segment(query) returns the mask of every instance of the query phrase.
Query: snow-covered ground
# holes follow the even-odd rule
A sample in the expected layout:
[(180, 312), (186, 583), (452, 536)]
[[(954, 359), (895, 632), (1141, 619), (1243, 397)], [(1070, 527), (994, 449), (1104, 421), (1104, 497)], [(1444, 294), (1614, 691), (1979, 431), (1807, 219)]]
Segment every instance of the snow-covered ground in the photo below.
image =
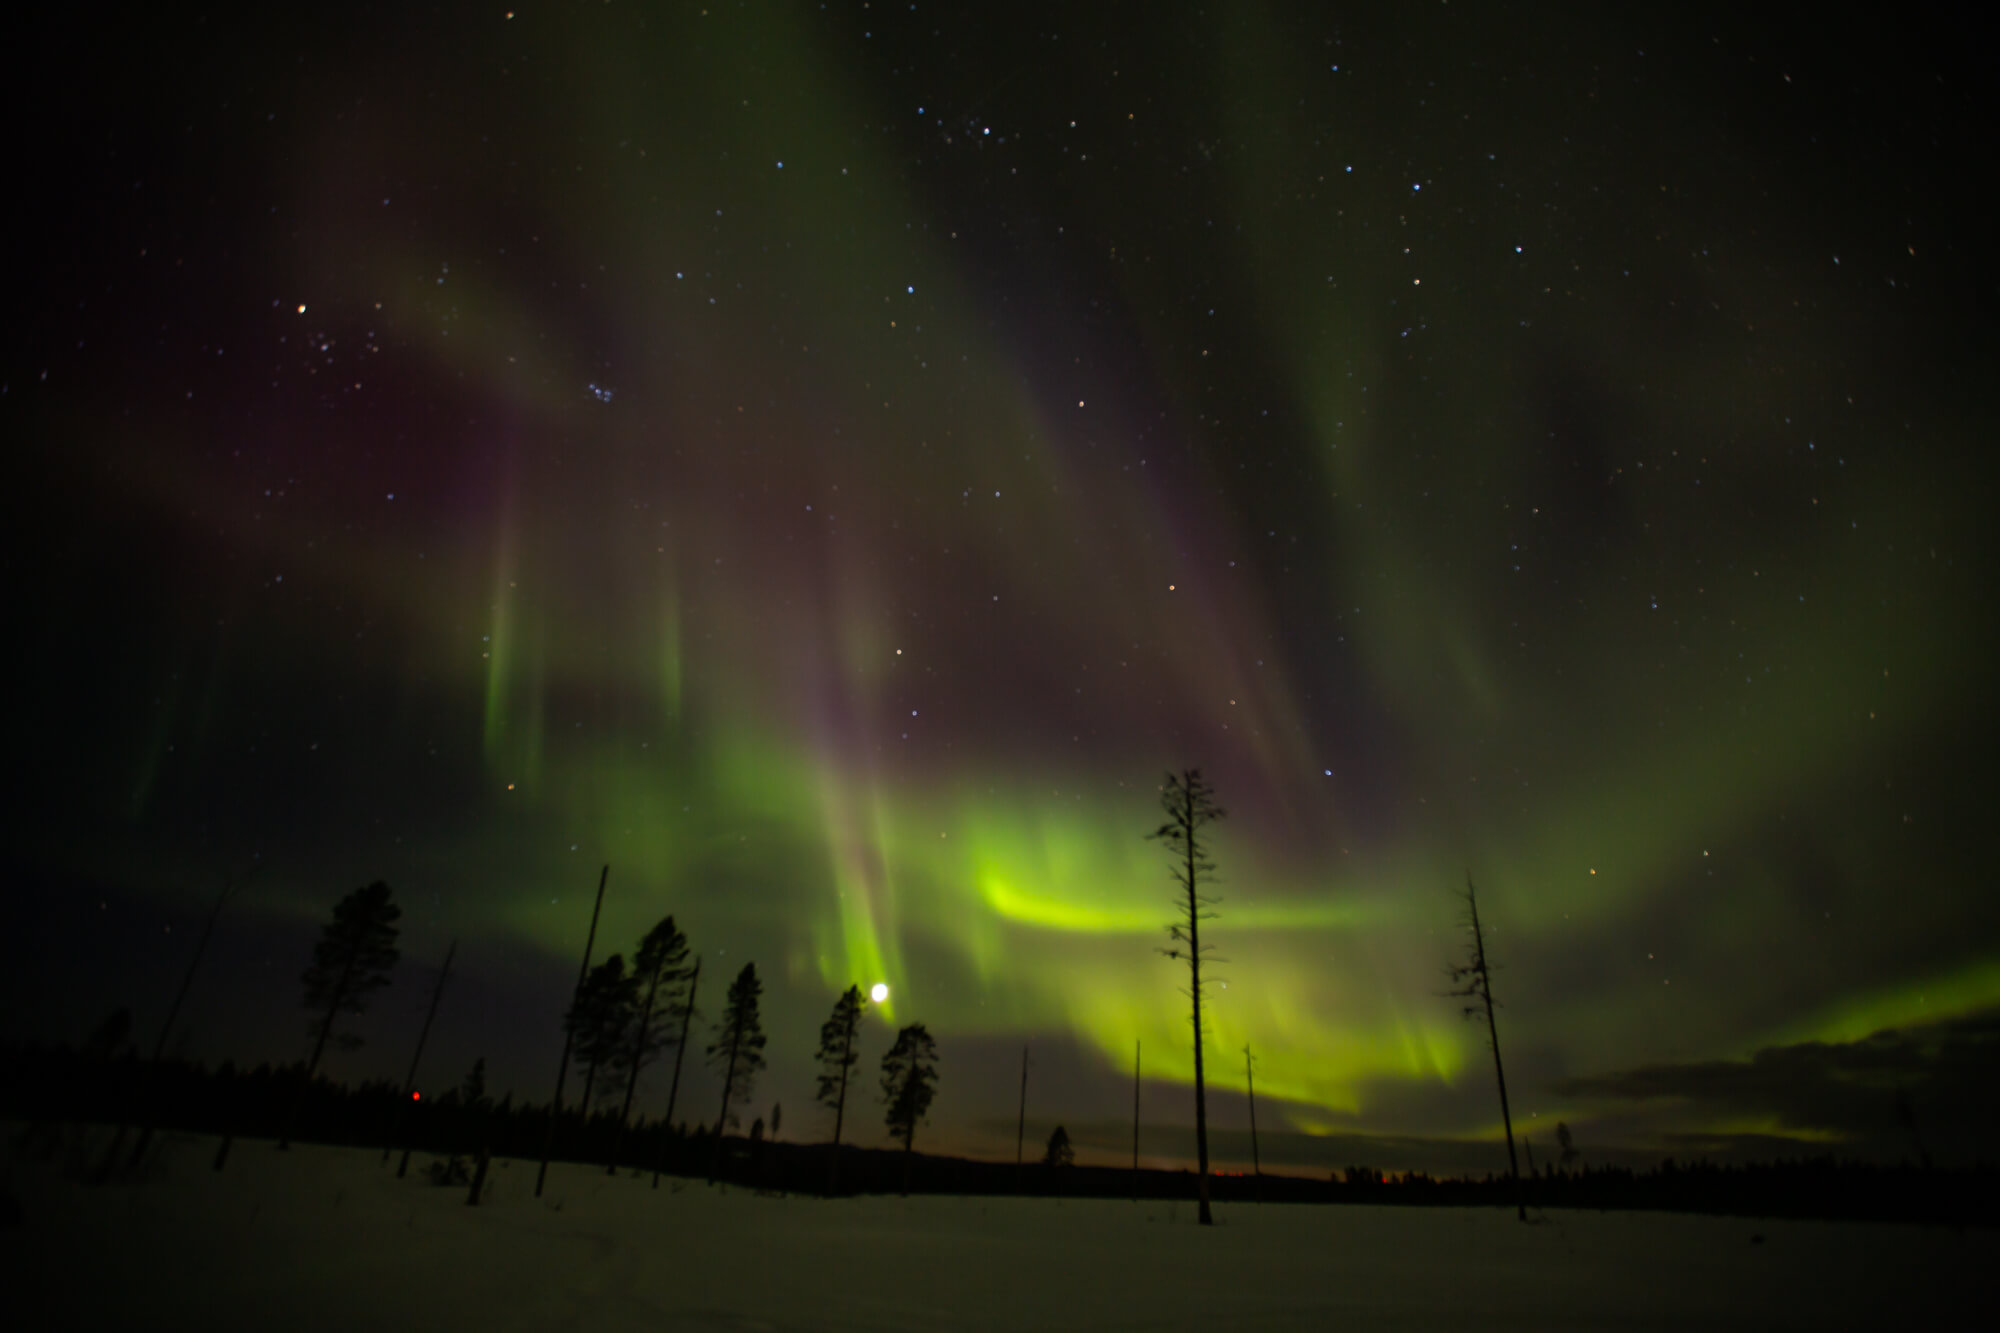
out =
[(533, 1198), (534, 1163), (496, 1163), (485, 1206), (464, 1207), (464, 1191), (421, 1182), (422, 1155), (400, 1183), (372, 1151), (238, 1141), (224, 1174), (207, 1169), (215, 1141), (172, 1135), (158, 1170), (143, 1183), (91, 1187), (65, 1181), (54, 1164), (10, 1160), (5, 1177), (26, 1218), (0, 1237), (0, 1273), (11, 1309), (46, 1310), (48, 1327), (309, 1330), (433, 1329), (506, 1330), (856, 1329), (1295, 1329), (1802, 1328), (1975, 1326), (2000, 1255), (2000, 1232), (1640, 1214), (1555, 1213), (1524, 1227), (1508, 1211), (1357, 1206), (1229, 1205), (1203, 1230), (1189, 1204), (938, 1197), (782, 1198), (670, 1179), (660, 1185), (558, 1163), (542, 1200)]

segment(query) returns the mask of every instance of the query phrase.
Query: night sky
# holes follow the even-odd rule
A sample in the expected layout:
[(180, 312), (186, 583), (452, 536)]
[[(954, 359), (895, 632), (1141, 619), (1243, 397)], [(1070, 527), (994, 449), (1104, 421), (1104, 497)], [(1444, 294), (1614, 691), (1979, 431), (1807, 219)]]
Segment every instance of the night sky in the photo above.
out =
[[(1224, 1163), (1248, 1157), (1241, 1048), (1254, 1048), (1265, 1164), (1504, 1167), (1485, 1035), (1445, 995), (1467, 874), (1479, 885), (1517, 1123), (1548, 1153), (1562, 1118), (1592, 1161), (1629, 1153), (1974, 1155), (2000, 1063), (2000, 897), (1992, 889), (1993, 399), (1995, 287), (1986, 186), (1992, 94), (1970, 33), (1879, 10), (1869, 26), (1738, 5), (1571, 19), (1477, 5), (618, 4), (265, 13), (44, 14), (8, 44), (12, 195), (0, 365), (12, 714), (7, 839), (7, 1035), (75, 1038), (123, 1003), (148, 1049), (222, 876), (258, 868), (228, 911), (176, 1048), (203, 1061), (304, 1058), (298, 975), (335, 899), (382, 877), (405, 907), (404, 962), (329, 1075), (400, 1078), (437, 962), (460, 941), (426, 1071), (448, 1083), (484, 1054), (493, 1090), (547, 1098), (600, 865), (611, 865), (599, 958), (672, 912), (704, 959), (707, 1014), (745, 959), (765, 975), (771, 1063), (752, 1108), (783, 1102), (786, 1138), (824, 1137), (808, 1063), (821, 1020), (850, 981), (892, 987), (868, 1021), (864, 1069), (914, 1020), (940, 1040), (942, 1092), (918, 1148), (1011, 1152), (1021, 1046), (1031, 1045), (1029, 1148), (1061, 1120), (1089, 1162), (1127, 1153), (1134, 1040), (1142, 1041), (1149, 1160), (1192, 1155), (1185, 977), (1158, 953), (1173, 906), (1156, 802), (1164, 773), (1198, 765), (1221, 796), (1209, 1115)], [(720, 1081), (695, 1073), (678, 1113), (713, 1117)]]

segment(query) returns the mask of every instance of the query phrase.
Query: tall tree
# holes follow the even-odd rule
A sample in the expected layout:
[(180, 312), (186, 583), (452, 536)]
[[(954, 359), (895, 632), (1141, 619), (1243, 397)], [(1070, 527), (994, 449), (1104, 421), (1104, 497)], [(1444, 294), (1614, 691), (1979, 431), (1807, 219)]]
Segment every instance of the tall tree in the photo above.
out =
[(359, 1037), (335, 1031), (339, 1016), (363, 1014), (370, 994), (389, 983), (391, 972), (399, 956), (396, 944), (401, 913), (386, 882), (376, 881), (347, 895), (335, 907), (332, 921), (323, 928), (310, 965), (303, 974), (304, 1007), (315, 1016), (308, 1030), (315, 1043), (278, 1146), (289, 1148), (291, 1124), (329, 1043), (350, 1051), (361, 1044)]
[(716, 1131), (715, 1158), (711, 1166), (711, 1180), (719, 1163), (724, 1137), (734, 1118), (733, 1105), (748, 1100), (752, 1093), (755, 1075), (766, 1065), (762, 1052), (767, 1040), (762, 1028), (759, 1008), (762, 986), (752, 963), (746, 963), (728, 989), (724, 1010), (706, 1052), (712, 1066), (723, 1076), (722, 1102)]
[(622, 954), (613, 954), (588, 974), (566, 1018), (571, 1027), (573, 1049), (586, 1074), (581, 1109), (588, 1116), (598, 1075), (612, 1068), (624, 1050), (637, 1015), (637, 980), (628, 972)]
[[(241, 875), (226, 875), (220, 892), (207, 918), (158, 1037), (151, 1062), (156, 1071), (160, 1068), (170, 1035), (199, 968), (219, 916), (234, 894), (260, 868), (254, 865)], [(156, 1131), (157, 1107), (149, 1106), (146, 1121), (128, 1162), (128, 1170), (136, 1170), (143, 1161)]]
[(1166, 927), (1173, 945), (1160, 951), (1172, 960), (1187, 962), (1190, 980), (1184, 992), (1190, 997), (1194, 1058), (1194, 1082), (1198, 1163), (1198, 1216), (1200, 1225), (1213, 1225), (1210, 1200), (1203, 1050), (1203, 963), (1223, 960), (1205, 957), (1213, 946), (1200, 943), (1200, 924), (1216, 918), (1215, 898), (1203, 892), (1203, 887), (1213, 876), (1215, 867), (1205, 854), (1204, 829), (1226, 813), (1216, 802), (1214, 790), (1194, 768), (1178, 774), (1168, 774), (1161, 792), (1161, 806), (1168, 819), (1149, 836), (1166, 844), (1173, 858), (1172, 876), (1178, 886), (1176, 897), (1177, 917)]
[(935, 1043), (923, 1024), (913, 1024), (900, 1030), (895, 1042), (882, 1060), (881, 1085), (886, 1108), (886, 1124), (892, 1135), (902, 1141), (905, 1150), (904, 1169), (904, 1193), (908, 1192), (915, 1128), (925, 1117), (934, 1098), (938, 1076), (936, 1068), (938, 1058)]
[[(415, 1081), (418, 1068), (453, 961), (456, 943), (453, 938), (435, 984), (401, 1095), (392, 1110), (391, 1132), (385, 1142), (382, 1162), (386, 1163), (393, 1149), (393, 1142), (415, 1092)], [(397, 1171), (398, 1180), (406, 1177), (411, 1151), (407, 1144)]]
[(1490, 1046), (1494, 1061), (1509, 1157), (1509, 1173), (1515, 1187), (1518, 1220), (1525, 1221), (1525, 1203), (1520, 1191), (1519, 1174), (1494, 1010), (1496, 1006), (1490, 983), (1490, 967), (1483, 943), (1483, 932), (1477, 908), (1475, 887), (1468, 874), (1466, 893), (1466, 925), (1470, 935), (1470, 948), (1466, 962), (1449, 967), (1449, 975), (1455, 986), (1450, 995), (1471, 1001), (1464, 1006), (1464, 1017), (1473, 1021), (1483, 1014), (1488, 1027)]
[(670, 1138), (677, 1142), (678, 1136), (673, 1117), (677, 1102), (678, 1089), (692, 1021), (696, 1013), (696, 997), (702, 960), (697, 956), (689, 975), (687, 989), (679, 1008), (681, 1023), (676, 1048), (674, 1071), (670, 1085), (668, 1106), (663, 1122), (665, 1130), (660, 1139), (660, 1149), (652, 1179), (652, 1188), (657, 1189)]
[(851, 985), (837, 1000), (830, 1017), (822, 1026), (817, 1056), (820, 1067), (816, 1096), (819, 1102), (836, 1112), (829, 1170), (829, 1193), (837, 1193), (839, 1153), (844, 1121), (844, 1107), (851, 1069), (860, 1061), (855, 1043), (859, 1022), (868, 1002), (858, 985)]
[[(1244, 1049), (1246, 1065), (1246, 1082), (1253, 1157), (1253, 1176), (1261, 1181), (1261, 1167), (1255, 1111), (1254, 1086), (1254, 1059), (1250, 1045), (1246, 1043)], [(1260, 1189), (1259, 1194), (1260, 1201), (1262, 1196)]]
[[(564, 1038), (557, 1081), (547, 1116), (543, 1155), (537, 1174), (535, 1197), (540, 1198), (543, 1193), (562, 1107), (562, 1098), (573, 1041), (573, 1035), (569, 1022), (563, 1024)], [(574, 996), (580, 993), (588, 977), (595, 936), (607, 884), (609, 863), (602, 867)]]
[(627, 1074), (627, 1084), (607, 1173), (615, 1173), (640, 1073), (645, 1066), (657, 1059), (674, 1039), (673, 1033), (679, 1013), (675, 1001), (689, 979), (687, 939), (668, 915), (646, 934), (635, 957), (632, 979), (642, 997), (624, 1047), (618, 1057), (618, 1066)]
[(1142, 1042), (1135, 1038), (1134, 1103), (1134, 1118), (1132, 1164), (1132, 1178), (1133, 1202), (1137, 1201), (1140, 1137), (1140, 1093)]

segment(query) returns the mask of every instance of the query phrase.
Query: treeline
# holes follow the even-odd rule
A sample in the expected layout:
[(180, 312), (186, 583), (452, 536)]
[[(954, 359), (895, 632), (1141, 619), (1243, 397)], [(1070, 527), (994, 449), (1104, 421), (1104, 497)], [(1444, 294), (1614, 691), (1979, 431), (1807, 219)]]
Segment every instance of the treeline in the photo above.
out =
[(1919, 1222), (1982, 1227), (1998, 1225), (1992, 1202), (2000, 1185), (2000, 1168), (1986, 1165), (1964, 1168), (1866, 1163), (1826, 1155), (1764, 1163), (1730, 1164), (1669, 1159), (1643, 1172), (1616, 1166), (1565, 1169), (1551, 1166), (1519, 1177), (1435, 1178), (1420, 1172), (1394, 1175), (1358, 1165), (1332, 1175), (1329, 1196), (1343, 1202), (1452, 1205), (1513, 1205), (1517, 1191), (1530, 1208), (1668, 1211), (1758, 1217)]
[[(487, 1092), (483, 1057), (447, 1092), (425, 1099), (417, 1077), (457, 950), (455, 941), (435, 979), (404, 1083), (373, 1081), (350, 1088), (319, 1075), (323, 1056), (362, 1044), (342, 1021), (366, 1013), (371, 995), (389, 985), (397, 964), (400, 910), (388, 885), (378, 880), (341, 898), (323, 927), (301, 979), (310, 1053), (302, 1062), (240, 1070), (230, 1061), (211, 1071), (163, 1054), (216, 919), (235, 890), (234, 882), (219, 896), (148, 1061), (139, 1059), (130, 1010), (120, 1009), (98, 1026), (79, 1051), (43, 1046), (16, 1047), (0, 1070), (0, 1113), (29, 1122), (23, 1145), (37, 1153), (79, 1152), (85, 1134), (65, 1128), (101, 1121), (117, 1128), (95, 1164), (76, 1162), (78, 1173), (97, 1182), (145, 1168), (149, 1146), (164, 1128), (219, 1133), (213, 1167), (222, 1171), (237, 1138), (380, 1145), (385, 1162), (400, 1149), (399, 1177), (416, 1150), (445, 1155), (447, 1179), (471, 1185), (468, 1202), (478, 1202), (487, 1165), (494, 1157), (539, 1156), (538, 1196), (554, 1158), (652, 1169), (656, 1181), (662, 1172), (759, 1177), (778, 1171), (761, 1115), (753, 1119), (745, 1142), (730, 1137), (766, 1063), (761, 981), (752, 962), (735, 974), (701, 1053), (722, 1084), (714, 1126), (675, 1117), (697, 1010), (701, 963), (671, 915), (660, 919), (641, 939), (629, 965), (621, 952), (591, 965), (609, 867), (602, 872), (577, 985), (560, 1019), (565, 1040), (553, 1097), (544, 1104), (516, 1107), (511, 1091), (496, 1102)], [(881, 1059), (880, 1089), (885, 1128), (902, 1144), (907, 1176), (917, 1128), (926, 1118), (938, 1081), (936, 1044), (922, 1023), (902, 1027)], [(820, 1158), (827, 1192), (839, 1190), (842, 1133), (867, 997), (850, 985), (821, 1029), (817, 1101), (833, 1112), (834, 1138)], [(635, 1104), (643, 1072), (672, 1055), (665, 1114), (649, 1120)], [(580, 1096), (567, 1105), (563, 1090), (573, 1067), (581, 1076)], [(777, 1140), (783, 1108), (772, 1105), (768, 1138)]]
[[(72, 1057), (46, 1047), (21, 1048), (17, 1067), (1, 1071), (9, 1113), (31, 1121), (30, 1143), (56, 1144), (63, 1125), (100, 1119), (117, 1126), (115, 1139), (86, 1174), (97, 1181), (144, 1168), (149, 1146), (161, 1128), (199, 1129), (223, 1135), (213, 1166), (222, 1171), (237, 1137), (273, 1137), (282, 1150), (296, 1137), (336, 1143), (379, 1143), (386, 1160), (401, 1149), (400, 1177), (416, 1149), (472, 1158), (470, 1202), (477, 1203), (486, 1166), (494, 1156), (540, 1156), (539, 1196), (554, 1158), (597, 1162), (609, 1171), (649, 1163), (657, 1173), (705, 1168), (710, 1180), (734, 1170), (744, 1152), (762, 1157), (767, 1122), (755, 1116), (743, 1150), (728, 1146), (765, 1064), (761, 978), (749, 962), (733, 978), (701, 1054), (721, 1082), (721, 1103), (712, 1128), (676, 1117), (688, 1049), (693, 1042), (702, 964), (670, 914), (648, 929), (630, 958), (617, 951), (592, 966), (609, 868), (601, 871), (577, 984), (561, 1016), (564, 1047), (551, 1100), (533, 1109), (516, 1109), (510, 1092), (497, 1103), (486, 1092), (482, 1058), (450, 1092), (425, 1100), (418, 1075), (458, 947), (454, 941), (437, 973), (402, 1087), (375, 1081), (350, 1089), (319, 1076), (323, 1056), (362, 1045), (345, 1021), (366, 1013), (372, 995), (390, 985), (399, 960), (400, 909), (388, 884), (378, 880), (343, 896), (324, 925), (300, 980), (310, 1054), (302, 1062), (240, 1071), (229, 1062), (212, 1071), (164, 1058), (180, 1009), (195, 981), (216, 920), (247, 876), (232, 877), (214, 904), (147, 1062), (138, 1059), (130, 1010), (114, 1012)], [(909, 1157), (938, 1082), (936, 1044), (922, 1023), (903, 1027), (881, 1060), (884, 1124)], [(840, 1143), (866, 996), (850, 985), (821, 1031), (817, 1100), (834, 1113), (834, 1142), (823, 1158), (830, 1192), (839, 1186)], [(651, 1121), (635, 1105), (644, 1071), (672, 1056), (665, 1114)], [(563, 1094), (573, 1068), (582, 1080), (573, 1107)], [(783, 1108), (772, 1105), (768, 1137), (777, 1138)], [(527, 1142), (539, 1129), (539, 1151)]]
[[(375, 1151), (400, 1110), (401, 1136), (428, 1159), (425, 1175), (457, 1185), (482, 1144), (497, 1158), (531, 1163), (544, 1146), (549, 1103), (486, 1098), (473, 1080), (405, 1105), (399, 1087), (385, 1080), (346, 1086), (316, 1077), (302, 1100), (295, 1097), (304, 1066), (214, 1067), (32, 1043), (0, 1049), (0, 1117), (17, 1124), (17, 1151), (35, 1158), (65, 1157), (79, 1174), (93, 1167), (83, 1124), (109, 1125), (135, 1097), (157, 1107), (161, 1131), (272, 1139), (295, 1104), (299, 1137)], [(1522, 1190), (1529, 1208), (1672, 1211), (1740, 1216), (1917, 1222), (1991, 1228), (2000, 1169), (1876, 1165), (1824, 1157), (1746, 1165), (1666, 1161), (1651, 1169), (1547, 1167), (1520, 1177), (1452, 1178), (1352, 1166), (1325, 1176), (1211, 1173), (1208, 1183), (1216, 1201), (1515, 1208)], [(786, 1192), (827, 1192), (831, 1145), (731, 1136), (718, 1142), (710, 1125), (636, 1118), (620, 1130), (616, 1109), (584, 1114), (572, 1108), (560, 1120), (560, 1159), (598, 1165), (620, 1148), (631, 1175), (717, 1176), (733, 1183)], [(1061, 1151), (1025, 1166), (847, 1145), (837, 1150), (839, 1191), (1120, 1198), (1193, 1204), (1197, 1195), (1194, 1172), (1073, 1165)]]
[[(134, 1105), (147, 1108), (157, 1132), (275, 1140), (288, 1125), (297, 1140), (376, 1150), (392, 1145), (444, 1160), (452, 1175), (469, 1169), (476, 1155), (533, 1160), (542, 1153), (548, 1135), (550, 1102), (487, 1096), (480, 1064), (455, 1087), (410, 1099), (388, 1079), (345, 1085), (318, 1075), (306, 1081), (306, 1062), (243, 1068), (227, 1060), (213, 1067), (182, 1060), (149, 1061), (128, 1050), (108, 1058), (92, 1049), (32, 1043), (0, 1048), (0, 1118), (17, 1124), (16, 1151), (39, 1160), (62, 1158), (78, 1176), (102, 1176), (104, 1144), (83, 1127), (117, 1125)], [(733, 1182), (787, 1189), (823, 1189), (827, 1182), (829, 1145), (776, 1144), (759, 1118), (749, 1136), (718, 1136), (710, 1123), (622, 1117), (616, 1105), (587, 1113), (572, 1105), (558, 1117), (557, 1160), (602, 1165), (617, 1155), (635, 1174), (714, 1175)], [(842, 1150), (842, 1185), (855, 1189), (900, 1187), (901, 1177), (852, 1162), (898, 1162), (908, 1151), (848, 1149)]]

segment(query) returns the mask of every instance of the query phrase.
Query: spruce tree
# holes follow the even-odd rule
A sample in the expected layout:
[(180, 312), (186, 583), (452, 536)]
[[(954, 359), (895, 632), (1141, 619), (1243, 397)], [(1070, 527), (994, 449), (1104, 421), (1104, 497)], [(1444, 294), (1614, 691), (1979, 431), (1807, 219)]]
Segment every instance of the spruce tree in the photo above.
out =
[(734, 1120), (734, 1105), (748, 1100), (753, 1090), (755, 1075), (766, 1065), (762, 1052), (767, 1040), (762, 1028), (759, 1008), (762, 986), (752, 963), (746, 963), (728, 989), (724, 1010), (706, 1052), (712, 1067), (723, 1076), (722, 1103), (716, 1129), (715, 1154), (709, 1179), (713, 1181), (727, 1130)]
[(938, 1080), (936, 1044), (923, 1024), (913, 1024), (902, 1029), (882, 1063), (881, 1087), (886, 1109), (886, 1124), (892, 1135), (902, 1141), (904, 1149), (904, 1193), (908, 1192), (914, 1136), (917, 1125), (925, 1118), (934, 1097)]
[(336, 905), (332, 921), (323, 927), (309, 966), (303, 974), (304, 1008), (315, 1015), (308, 1032), (315, 1042), (278, 1145), (281, 1150), (289, 1147), (291, 1125), (316, 1073), (321, 1058), (329, 1043), (349, 1051), (361, 1045), (359, 1037), (335, 1031), (340, 1016), (364, 1013), (369, 995), (387, 984), (399, 955), (396, 944), (401, 909), (394, 904), (388, 884), (378, 880), (347, 895)]
[(829, 1171), (829, 1192), (837, 1192), (839, 1151), (844, 1120), (844, 1108), (850, 1072), (860, 1059), (855, 1046), (858, 1024), (868, 1002), (858, 985), (851, 985), (838, 999), (829, 1019), (823, 1024), (817, 1056), (820, 1067), (816, 1095), (819, 1102), (836, 1112)]

